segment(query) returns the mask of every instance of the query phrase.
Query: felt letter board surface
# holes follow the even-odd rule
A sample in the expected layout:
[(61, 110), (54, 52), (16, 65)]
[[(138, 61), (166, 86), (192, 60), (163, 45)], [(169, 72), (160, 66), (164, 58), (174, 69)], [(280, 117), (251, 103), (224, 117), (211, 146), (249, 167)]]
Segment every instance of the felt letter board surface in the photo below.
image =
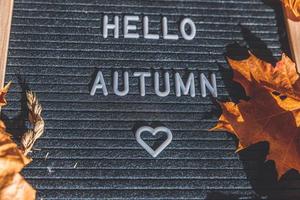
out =
[[(275, 58), (279, 57), (282, 50), (280, 39), (282, 24), (278, 18), (279, 3), (273, 7), (260, 0), (142, 0), (15, 0), (9, 47), (9, 53), (5, 81), (13, 80), (13, 84), (7, 98), (9, 103), (3, 110), (3, 114), (15, 121), (22, 107), (22, 89), (29, 87), (36, 92), (43, 106), (43, 115), (46, 125), (45, 133), (35, 146), (36, 150), (32, 154), (33, 162), (23, 170), (23, 175), (37, 190), (39, 199), (174, 199), (212, 199), (220, 194), (223, 199), (253, 199), (259, 191), (259, 187), (270, 187), (259, 182), (263, 161), (259, 147), (249, 149), (244, 157), (235, 153), (236, 139), (225, 132), (216, 133), (207, 131), (216, 124), (220, 113), (210, 92), (205, 98), (201, 96), (200, 76), (202, 72), (209, 80), (212, 73), (216, 75), (218, 99), (229, 99), (231, 87), (227, 86), (222, 67), (228, 68), (224, 54), (231, 43), (247, 44), (263, 56), (265, 52), (258, 44), (263, 43)], [(145, 125), (153, 127), (164, 126), (170, 129), (173, 135), (172, 142), (155, 158), (148, 154), (135, 139), (135, 129)], [(188, 95), (176, 96), (174, 77), (176, 73), (180, 73), (185, 81), (191, 71), (195, 77), (195, 98)], [(170, 74), (170, 93), (163, 98), (155, 94), (153, 80), (155, 72)], [(121, 97), (113, 93), (113, 75), (116, 70), (121, 81), (124, 72), (129, 72), (129, 93)], [(191, 40), (184, 39), (178, 27), (183, 18), (191, 18), (196, 27), (196, 36)], [(119, 37), (114, 39), (114, 31), (109, 30), (106, 38), (103, 37), (103, 23), (104, 15), (108, 16), (108, 22), (113, 23), (114, 16), (119, 16)], [(108, 95), (104, 96), (101, 89), (97, 90), (94, 96), (89, 95), (94, 79), (100, 69), (106, 84)], [(124, 38), (124, 16), (138, 16), (138, 21), (130, 21), (130, 25), (136, 25), (137, 30), (129, 30), (138, 34), (140, 38)], [(140, 96), (140, 80), (132, 75), (136, 72), (149, 72), (152, 78), (145, 78), (145, 96)], [(162, 37), (162, 17), (167, 17), (169, 34), (178, 34), (178, 40), (169, 40)], [(149, 33), (159, 35), (159, 39), (144, 39), (143, 34), (143, 16), (149, 17)], [(157, 138), (146, 134), (144, 138), (150, 143), (155, 143)], [(11, 131), (21, 129), (18, 125), (11, 123), (10, 127)], [(120, 80), (119, 90), (123, 89), (123, 84)]]

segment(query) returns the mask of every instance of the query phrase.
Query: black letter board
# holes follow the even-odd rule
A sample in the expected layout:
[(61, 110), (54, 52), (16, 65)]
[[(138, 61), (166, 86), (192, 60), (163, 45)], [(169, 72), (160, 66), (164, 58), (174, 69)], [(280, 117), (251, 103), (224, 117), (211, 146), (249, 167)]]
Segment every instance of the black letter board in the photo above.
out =
[[(251, 33), (262, 40), (272, 52), (274, 57), (278, 57), (281, 51), (276, 15), (273, 9), (260, 0), (150, 0), (15, 0), (6, 77), (6, 82), (13, 80), (13, 85), (8, 95), (8, 106), (2, 111), (12, 119), (21, 109), (22, 88), (18, 82), (18, 77), (25, 80), (29, 87), (37, 93), (44, 108), (43, 114), (46, 124), (46, 132), (38, 142), (32, 155), (33, 161), (23, 172), (24, 176), (37, 189), (39, 198), (50, 199), (207, 199), (218, 193), (234, 194), (245, 199), (251, 199), (255, 193), (251, 179), (257, 178), (257, 163), (252, 160), (242, 161), (236, 151), (236, 139), (225, 133), (212, 133), (207, 130), (214, 126), (218, 117), (211, 94), (205, 97), (201, 96), (199, 79), (201, 72), (208, 77), (213, 73), (217, 76), (218, 98), (223, 99), (229, 98), (229, 93), (220, 70), (220, 66), (228, 67), (224, 55), (227, 45), (234, 42), (244, 43), (245, 37), (255, 48), (256, 41)], [(173, 132), (173, 139), (167, 148), (154, 159), (135, 140), (135, 130), (142, 125), (157, 126), (165, 126)], [(170, 72), (170, 94), (164, 97), (155, 96), (152, 78), (146, 78), (146, 96), (140, 96), (139, 78), (133, 78), (133, 72), (150, 72), (153, 78), (155, 72)], [(185, 79), (191, 71), (195, 76), (195, 96), (175, 96), (174, 75), (178, 71)], [(122, 96), (113, 94), (112, 79), (114, 71), (118, 71), (120, 76), (126, 71), (129, 73), (130, 85), (129, 94)], [(197, 32), (192, 40), (183, 39), (179, 29), (180, 23), (183, 18), (190, 18), (195, 24)], [(129, 22), (137, 26), (138, 38), (124, 38), (123, 20), (125, 15), (138, 16), (140, 20)], [(111, 24), (115, 15), (119, 17), (119, 37), (114, 39), (113, 32), (109, 29), (107, 39), (103, 37), (103, 16), (108, 15), (108, 19)], [(103, 74), (108, 92), (106, 97), (99, 89), (94, 96), (89, 95), (93, 80), (100, 69)], [(169, 33), (180, 35), (178, 40), (163, 39), (162, 34), (162, 17), (167, 17)], [(143, 37), (143, 16), (149, 17), (149, 32), (155, 34), (159, 34), (159, 39), (147, 39)], [(156, 142), (148, 134), (145, 139), (150, 142)]]

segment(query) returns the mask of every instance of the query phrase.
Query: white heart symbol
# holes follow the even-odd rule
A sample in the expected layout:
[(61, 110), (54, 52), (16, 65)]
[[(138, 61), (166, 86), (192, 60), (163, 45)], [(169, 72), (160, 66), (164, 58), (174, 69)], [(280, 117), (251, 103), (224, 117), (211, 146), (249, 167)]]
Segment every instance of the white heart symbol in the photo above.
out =
[[(137, 130), (135, 135), (136, 137), (137, 142), (153, 157), (155, 158), (156, 157), (171, 143), (172, 139), (172, 133), (169, 128), (163, 127), (157, 127), (154, 129), (148, 126), (142, 126)], [(153, 150), (141, 137), (141, 133), (144, 132), (149, 132), (154, 136), (159, 132), (163, 132), (167, 134), (167, 139), (155, 150)]]

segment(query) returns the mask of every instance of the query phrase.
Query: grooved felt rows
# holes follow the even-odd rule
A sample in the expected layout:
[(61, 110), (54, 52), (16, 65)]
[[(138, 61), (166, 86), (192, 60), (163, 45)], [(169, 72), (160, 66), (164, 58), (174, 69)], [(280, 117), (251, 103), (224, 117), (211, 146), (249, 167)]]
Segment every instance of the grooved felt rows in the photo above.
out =
[[(227, 45), (235, 41), (243, 42), (244, 38), (239, 24), (248, 29), (263, 41), (270, 49), (274, 56), (280, 56), (280, 47), (278, 29), (274, 11), (259, 0), (232, 0), (228, 1), (214, 0), (170, 0), (166, 1), (116, 0), (16, 0), (12, 24), (6, 80), (13, 80), (11, 91), (8, 95), (9, 104), (2, 112), (12, 119), (21, 108), (20, 98), (22, 89), (18, 83), (18, 76), (25, 78), (31, 88), (37, 92), (44, 109), (43, 115), (46, 122), (46, 132), (36, 146), (37, 150), (32, 154), (33, 162), (23, 172), (28, 181), (37, 189), (39, 197), (46, 199), (174, 199), (204, 199), (210, 194), (216, 192), (238, 194), (243, 199), (250, 199), (254, 192), (249, 180), (258, 179), (256, 158), (259, 157), (258, 149), (250, 151), (251, 159), (242, 162), (235, 152), (235, 140), (225, 133), (211, 133), (206, 131), (215, 124), (218, 115), (211, 97), (176, 97), (173, 90), (168, 97), (159, 98), (151, 90), (151, 81), (146, 81), (146, 87), (151, 93), (144, 97), (139, 96), (137, 80), (132, 80), (133, 88), (125, 98), (112, 95), (106, 97), (99, 93), (93, 97), (89, 95), (89, 84), (98, 68), (106, 72), (108, 79), (113, 70), (147, 71), (180, 70), (183, 74), (192, 70), (207, 73), (216, 72), (219, 98), (228, 98), (229, 92), (219, 65), (227, 67), (224, 55)], [(129, 14), (141, 16), (146, 15), (152, 20), (150, 30), (160, 31), (160, 19), (162, 15), (168, 17), (171, 31), (177, 31), (176, 24), (183, 16), (192, 18), (196, 25), (197, 33), (195, 40), (186, 41), (181, 38), (177, 41), (113, 38), (111, 31), (105, 40), (101, 31), (103, 14), (111, 16)], [(174, 139), (170, 145), (154, 160), (139, 146), (134, 137), (134, 129), (143, 124), (155, 126), (164, 125), (172, 130)], [(11, 130), (18, 131), (21, 127), (11, 126)], [(150, 143), (155, 142), (150, 137), (144, 136)], [(292, 193), (296, 188), (288, 188)], [(142, 33), (141, 25), (137, 30)], [(252, 40), (253, 45), (259, 42)]]

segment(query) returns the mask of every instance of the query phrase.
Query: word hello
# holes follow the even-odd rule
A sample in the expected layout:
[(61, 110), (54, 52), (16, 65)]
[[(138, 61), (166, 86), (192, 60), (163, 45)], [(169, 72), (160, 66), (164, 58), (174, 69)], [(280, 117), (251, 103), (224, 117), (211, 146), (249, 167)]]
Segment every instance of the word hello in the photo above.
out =
[[(136, 24), (140, 22), (140, 17), (133, 15), (127, 15), (123, 17), (123, 32), (124, 38), (140, 38), (140, 36), (137, 32), (137, 28)], [(196, 28), (195, 24), (191, 18), (185, 18), (180, 21), (179, 26), (179, 30), (182, 37), (186, 40), (193, 40), (196, 35)], [(109, 23), (109, 19), (107, 15), (104, 15), (103, 20), (103, 37), (106, 38), (108, 37), (108, 31), (113, 29), (114, 38), (119, 38), (119, 16), (114, 16), (112, 23)], [(178, 40), (179, 38), (178, 34), (170, 34), (169, 32), (168, 21), (167, 17), (162, 17), (161, 23), (162, 31), (162, 38), (168, 40)], [(143, 34), (144, 39), (159, 39), (160, 34), (150, 33), (149, 28), (149, 20), (148, 16), (144, 16), (142, 20)]]
[[(146, 96), (146, 90), (145, 79), (153, 78), (155, 94), (161, 97), (165, 97), (169, 95), (171, 90), (170, 85), (170, 74), (167, 72), (165, 72), (163, 78), (161, 80), (159, 72), (154, 72), (154, 75), (149, 72), (133, 72), (133, 78), (137, 78), (139, 82), (139, 91), (141, 96)], [(195, 81), (195, 77), (193, 72), (189, 72), (188, 78), (184, 81), (181, 76), (177, 71), (174, 75), (174, 81), (175, 93), (177, 97), (184, 95), (189, 95), (194, 98), (196, 94)], [(212, 73), (210, 77), (211, 83), (203, 73), (201, 73), (198, 82), (199, 80), (200, 89), (202, 97), (207, 97), (207, 89), (213, 97), (217, 97), (217, 91), (216, 76)], [(129, 74), (126, 70), (123, 74), (123, 81), (122, 79), (123, 87), (121, 91), (119, 88), (119, 73), (116, 71), (114, 71), (113, 76), (113, 90), (114, 94), (120, 96), (124, 96), (128, 94), (130, 89)], [(105, 79), (102, 72), (99, 70), (93, 82), (93, 85), (90, 91), (90, 95), (94, 96), (97, 90), (101, 90), (102, 94), (106, 96), (108, 95), (108, 92)], [(162, 90), (160, 86), (160, 82), (162, 81), (164, 87)]]

